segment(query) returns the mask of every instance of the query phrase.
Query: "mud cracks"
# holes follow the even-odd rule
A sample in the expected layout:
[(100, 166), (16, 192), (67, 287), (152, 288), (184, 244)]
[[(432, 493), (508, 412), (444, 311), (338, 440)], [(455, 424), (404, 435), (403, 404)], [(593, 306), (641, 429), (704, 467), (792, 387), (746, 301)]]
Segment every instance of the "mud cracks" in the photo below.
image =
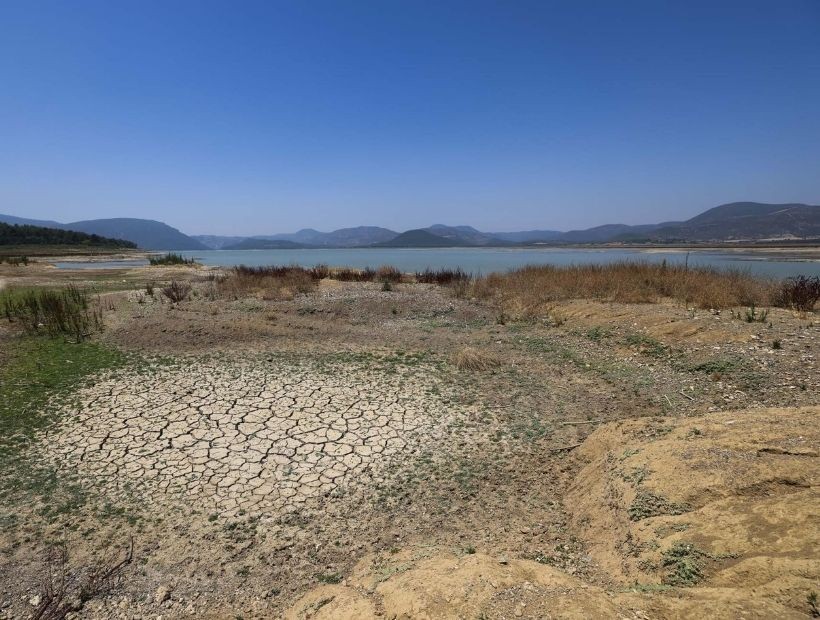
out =
[(60, 469), (77, 473), (114, 495), (134, 495), (150, 503), (182, 498), (195, 508), (222, 515), (246, 514), (273, 517), (297, 509), (313, 498), (342, 493), (348, 484), (377, 481), (386, 466), (440, 435), (442, 427), (454, 411), (428, 389), (437, 381), (430, 369), (399, 367), (375, 369), (363, 364), (338, 363), (329, 367), (306, 361), (207, 360), (195, 362), (185, 368), (159, 369), (142, 376), (134, 374), (104, 380), (80, 392), (77, 406), (66, 411), (63, 424), (45, 439)]

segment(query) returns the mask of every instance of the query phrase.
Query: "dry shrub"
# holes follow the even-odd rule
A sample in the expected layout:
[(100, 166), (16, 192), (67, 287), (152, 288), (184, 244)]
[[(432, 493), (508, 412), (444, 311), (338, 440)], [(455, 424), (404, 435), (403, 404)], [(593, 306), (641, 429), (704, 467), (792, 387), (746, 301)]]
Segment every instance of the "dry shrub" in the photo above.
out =
[(621, 262), (606, 265), (542, 266), (527, 266), (506, 274), (491, 274), (476, 281), (473, 287), (473, 296), (494, 300), (501, 305), (503, 313), (530, 316), (541, 314), (552, 302), (570, 299), (590, 299), (628, 303), (653, 303), (665, 298), (675, 299), (688, 305), (703, 308), (720, 308), (769, 304), (775, 285), (772, 281), (754, 277), (745, 272), (702, 267), (688, 268), (684, 266), (639, 262)]
[(76, 616), (86, 602), (99, 595), (109, 593), (119, 586), (125, 569), (132, 562), (134, 545), (132, 537), (123, 557), (118, 557), (116, 553), (110, 551), (95, 564), (73, 571), (69, 567), (69, 555), (65, 543), (49, 549), (46, 558), (46, 562), (41, 581), (40, 602), (30, 617), (34, 620), (64, 620), (68, 615)]
[(816, 276), (810, 277), (802, 275), (797, 277), (789, 278), (782, 282), (774, 297), (774, 304), (780, 307), (795, 309), (801, 312), (811, 312), (820, 298), (820, 276)]
[(312, 292), (316, 287), (319, 280), (326, 276), (328, 269), (322, 265), (309, 269), (296, 266), (281, 266), (249, 267), (241, 265), (230, 270), (227, 276), (216, 282), (216, 290), (218, 295), (224, 298), (235, 299), (251, 296), (260, 296), (265, 299), (292, 299), (295, 295)]
[(403, 280), (402, 273), (396, 268), (389, 265), (384, 265), (379, 267), (376, 273), (376, 277), (377, 281), (385, 283), (399, 283)]
[(415, 273), (415, 281), (421, 283), (430, 283), (442, 286), (465, 283), (472, 280), (472, 275), (464, 271), (460, 268), (452, 269), (445, 268), (434, 270), (428, 268), (423, 271)]
[(166, 287), (162, 288), (163, 295), (169, 299), (173, 303), (179, 303), (187, 299), (191, 291), (191, 285), (188, 283), (174, 280)]
[(377, 272), (369, 267), (360, 270), (345, 267), (333, 270), (330, 277), (338, 281), (369, 282), (374, 281), (376, 278)]
[(455, 353), (452, 357), (452, 363), (460, 370), (487, 370), (500, 365), (500, 361), (490, 354), (483, 352), (471, 347), (465, 347)]

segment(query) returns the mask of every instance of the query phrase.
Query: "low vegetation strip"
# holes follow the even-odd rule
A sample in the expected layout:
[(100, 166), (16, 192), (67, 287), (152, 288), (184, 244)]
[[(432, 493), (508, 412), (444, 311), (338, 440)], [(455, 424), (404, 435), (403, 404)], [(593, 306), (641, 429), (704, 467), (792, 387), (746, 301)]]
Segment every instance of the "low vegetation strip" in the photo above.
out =
[(152, 266), (163, 266), (186, 265), (196, 265), (195, 259), (189, 258), (177, 253), (170, 252), (163, 255), (151, 256), (149, 258), (149, 264)]
[(242, 265), (233, 268), (220, 281), (220, 288), (229, 295), (285, 289), (298, 293), (309, 293), (317, 282), (324, 279), (355, 282), (377, 282), (385, 284), (424, 283), (450, 287), (457, 296), (491, 300), (500, 305), (499, 315), (510, 318), (544, 314), (554, 302), (572, 299), (589, 299), (626, 303), (654, 303), (664, 299), (672, 299), (694, 308), (712, 309), (777, 306), (810, 313), (820, 299), (820, 277), (802, 276), (781, 281), (754, 276), (743, 271), (648, 262), (620, 262), (604, 265), (582, 265), (562, 266), (546, 265), (528, 266), (506, 273), (494, 273), (478, 278), (460, 268), (425, 269), (408, 275), (387, 264), (376, 269), (331, 268), (326, 265), (304, 267), (295, 265), (250, 267)]
[(664, 299), (673, 299), (691, 307), (708, 309), (778, 305), (809, 312), (820, 297), (820, 278), (804, 277), (779, 281), (758, 277), (742, 271), (647, 262), (620, 262), (606, 265), (588, 265), (558, 266), (549, 265), (529, 266), (504, 274), (491, 274), (476, 281), (472, 293), (479, 298), (493, 298), (509, 305), (509, 313), (532, 314), (542, 312), (550, 303), (570, 299), (590, 299), (628, 303), (652, 303)]

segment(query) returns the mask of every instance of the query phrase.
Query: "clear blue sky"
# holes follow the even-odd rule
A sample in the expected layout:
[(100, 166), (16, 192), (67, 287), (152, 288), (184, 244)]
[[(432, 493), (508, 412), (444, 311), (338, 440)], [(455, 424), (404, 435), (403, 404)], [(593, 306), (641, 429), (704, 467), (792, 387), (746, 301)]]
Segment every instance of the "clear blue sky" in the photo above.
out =
[(585, 227), (608, 222), (637, 223), (686, 218), (719, 203), (737, 200), (820, 202), (820, 0), (600, 1), (292, 1), (4, 1), (0, 2), (0, 212), (65, 221), (99, 217), (130, 216), (160, 219), (191, 233), (257, 234), (369, 224), (405, 229), (437, 223), (468, 223), (485, 230)]

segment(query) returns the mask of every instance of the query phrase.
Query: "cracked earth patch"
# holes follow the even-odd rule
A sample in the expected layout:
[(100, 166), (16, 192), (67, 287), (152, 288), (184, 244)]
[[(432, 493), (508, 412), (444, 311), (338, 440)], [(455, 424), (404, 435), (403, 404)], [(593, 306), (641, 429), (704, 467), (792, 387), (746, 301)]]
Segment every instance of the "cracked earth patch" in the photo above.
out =
[(155, 504), (181, 499), (202, 510), (228, 516), (242, 514), (274, 517), (300, 508), (311, 499), (343, 493), (348, 484), (378, 482), (385, 467), (441, 436), (443, 426), (454, 411), (429, 389), (437, 381), (429, 368), (394, 366), (373, 369), (364, 363), (340, 363), (327, 366), (308, 361), (213, 360), (197, 361), (183, 368), (164, 368), (145, 375), (126, 375), (105, 379), (78, 393), (77, 405), (67, 410), (63, 424), (44, 441), (60, 470), (76, 472), (113, 496), (133, 496)]

